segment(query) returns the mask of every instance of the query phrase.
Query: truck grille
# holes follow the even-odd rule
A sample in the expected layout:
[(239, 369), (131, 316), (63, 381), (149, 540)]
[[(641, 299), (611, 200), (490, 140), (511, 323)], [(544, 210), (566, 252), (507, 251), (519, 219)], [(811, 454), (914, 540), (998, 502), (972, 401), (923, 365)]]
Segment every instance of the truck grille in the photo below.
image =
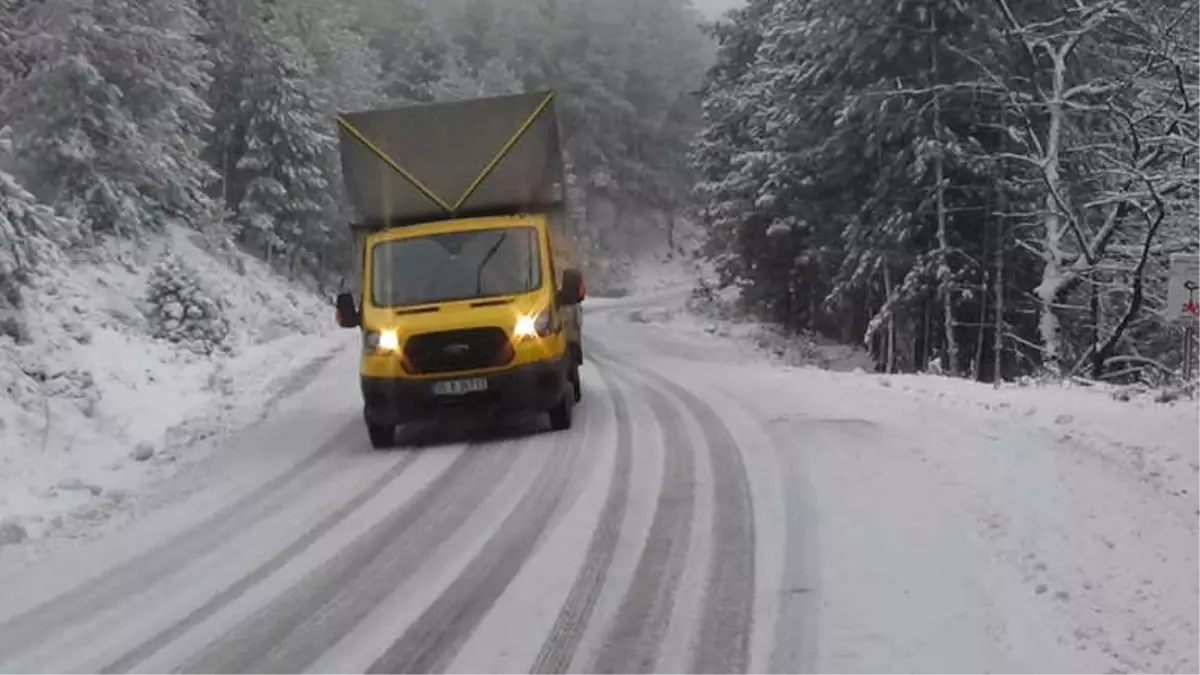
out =
[(409, 338), (405, 346), (404, 359), (406, 370), (413, 374), (433, 374), (480, 369), (503, 366), (511, 362), (515, 354), (507, 334), (502, 329), (492, 327), (420, 334)]

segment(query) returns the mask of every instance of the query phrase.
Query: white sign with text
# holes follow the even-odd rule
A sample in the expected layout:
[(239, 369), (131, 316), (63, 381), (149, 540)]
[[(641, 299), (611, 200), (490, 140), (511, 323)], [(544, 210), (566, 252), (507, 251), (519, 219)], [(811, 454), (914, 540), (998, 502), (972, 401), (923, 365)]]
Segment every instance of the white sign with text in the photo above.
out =
[(1170, 259), (1170, 269), (1168, 285), (1168, 301), (1166, 311), (1166, 319), (1173, 321), (1196, 321), (1200, 316), (1200, 255), (1180, 254), (1173, 254)]

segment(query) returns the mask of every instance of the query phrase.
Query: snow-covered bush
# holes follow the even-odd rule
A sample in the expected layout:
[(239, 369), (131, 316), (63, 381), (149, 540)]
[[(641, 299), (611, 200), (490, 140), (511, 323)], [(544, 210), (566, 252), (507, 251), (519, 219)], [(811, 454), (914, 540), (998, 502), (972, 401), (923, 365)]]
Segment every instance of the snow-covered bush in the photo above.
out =
[(148, 316), (154, 337), (184, 345), (196, 354), (209, 355), (218, 350), (227, 351), (226, 341), (230, 334), (230, 326), (225, 314), (225, 307), (205, 291), (198, 279), (198, 275), (173, 254), (168, 253), (155, 267), (149, 281)]
[(24, 303), (21, 291), (29, 285), (33, 268), (56, 253), (55, 238), (65, 235), (66, 223), (57, 217), (53, 210), (41, 204), (10, 175), (0, 170), (0, 337), (8, 337), (20, 342), (28, 338), (21, 314)]

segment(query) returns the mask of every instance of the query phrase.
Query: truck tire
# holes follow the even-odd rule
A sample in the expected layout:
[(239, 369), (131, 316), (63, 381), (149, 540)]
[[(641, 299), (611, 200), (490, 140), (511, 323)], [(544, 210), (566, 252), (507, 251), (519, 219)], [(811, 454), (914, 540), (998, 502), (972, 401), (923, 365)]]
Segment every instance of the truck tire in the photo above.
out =
[(574, 366), (571, 371), (570, 379), (572, 386), (574, 401), (577, 403), (582, 400), (582, 390), (580, 370), (578, 366)]
[(560, 400), (549, 412), (550, 425), (552, 430), (559, 431), (570, 429), (572, 425), (574, 399), (574, 395), (570, 393), (564, 393)]
[(378, 425), (367, 423), (367, 429), (371, 444), (376, 450), (391, 449), (395, 444), (396, 427), (392, 425)]

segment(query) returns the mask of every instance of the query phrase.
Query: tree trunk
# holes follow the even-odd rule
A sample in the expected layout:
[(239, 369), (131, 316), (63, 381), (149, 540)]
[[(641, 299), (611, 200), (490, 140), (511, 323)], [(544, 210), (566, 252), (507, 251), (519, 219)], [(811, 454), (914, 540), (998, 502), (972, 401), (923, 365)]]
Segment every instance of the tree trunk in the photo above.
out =
[[(952, 288), (952, 273), (949, 257), (950, 253), (947, 230), (947, 211), (945, 201), (944, 149), (943, 141), (940, 93), (934, 91), (934, 133), (938, 148), (935, 157), (936, 200), (937, 212), (937, 234), (940, 251), (938, 275), (943, 317), (943, 326), (945, 337), (943, 369), (946, 374), (958, 375), (959, 356), (958, 347), (954, 331), (954, 322)], [(937, 27), (931, 11), (931, 27), (934, 40), (931, 51), (933, 78), (937, 79), (938, 66), (937, 53)]]
[[(886, 372), (891, 375), (894, 371), (895, 365), (896, 329), (895, 320), (894, 312), (889, 314), (888, 321), (888, 327), (886, 339)], [(885, 302), (890, 302), (893, 290), (891, 280), (889, 266), (885, 260), (883, 267), (883, 277), (885, 288)]]
[(1099, 288), (1098, 271), (1094, 271), (1090, 279), (1090, 310), (1092, 325), (1092, 374), (1094, 378), (1098, 379), (1104, 376), (1104, 359), (1101, 353), (1101, 306)]
[(942, 158), (939, 154), (935, 162), (935, 169), (937, 184), (937, 216), (938, 222), (937, 231), (941, 258), (938, 271), (939, 285), (939, 293), (941, 300), (945, 339), (943, 364), (946, 374), (958, 375), (959, 352), (955, 334), (955, 327), (952, 291), (952, 273), (949, 260), (949, 247), (946, 222), (946, 211), (944, 195), (944, 178)]
[(1052, 374), (1061, 375), (1062, 342), (1061, 325), (1055, 307), (1066, 280), (1064, 265), (1063, 239), (1066, 231), (1064, 214), (1058, 198), (1062, 193), (1061, 158), (1062, 137), (1065, 132), (1066, 112), (1064, 101), (1066, 70), (1066, 58), (1073, 44), (1069, 44), (1057, 50), (1047, 49), (1053, 61), (1052, 95), (1046, 106), (1049, 122), (1042, 165), (1047, 191), (1044, 202), (1046, 213), (1042, 220), (1043, 262), (1042, 280), (1035, 292), (1040, 302), (1039, 332), (1044, 353), (1044, 365)]
[(921, 371), (927, 371), (929, 366), (930, 356), (932, 352), (931, 340), (930, 315), (929, 303), (927, 299), (923, 304), (923, 334), (922, 343), (921, 366)]
[(999, 228), (995, 249), (994, 300), (993, 357), (993, 383), (998, 389), (1003, 381), (1003, 370), (1004, 317), (1005, 305), (1004, 291), (1005, 269), (1006, 228), (1003, 218), (997, 219)]
[(986, 338), (986, 332), (984, 329), (987, 319), (988, 302), (987, 283), (986, 277), (980, 284), (980, 303), (978, 324), (976, 345), (972, 368), (973, 368), (972, 376), (975, 381), (982, 381), (982, 377)]

